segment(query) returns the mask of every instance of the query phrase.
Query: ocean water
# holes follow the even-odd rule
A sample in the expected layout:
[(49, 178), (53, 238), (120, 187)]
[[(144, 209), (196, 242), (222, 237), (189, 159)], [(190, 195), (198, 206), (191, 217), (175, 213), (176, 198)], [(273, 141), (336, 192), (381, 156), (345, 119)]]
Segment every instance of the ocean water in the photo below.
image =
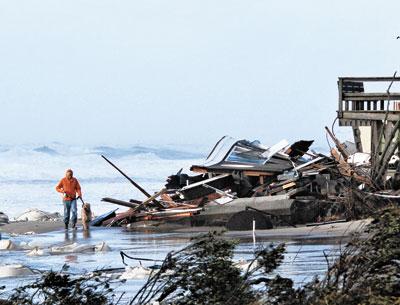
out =
[[(55, 186), (63, 176), (67, 168), (73, 168), (75, 177), (80, 181), (82, 189), (84, 200), (91, 203), (94, 213), (98, 215), (118, 207), (101, 201), (102, 197), (110, 197), (124, 200), (135, 199), (143, 200), (144, 196), (113, 168), (100, 157), (102, 153), (150, 193), (160, 190), (163, 186), (167, 177), (182, 168), (187, 171), (191, 165), (201, 163), (209, 148), (165, 146), (161, 147), (137, 146), (123, 147), (97, 146), (92, 147), (74, 146), (69, 146), (58, 143), (47, 145), (0, 146), (0, 210), (8, 214), (10, 218), (16, 217), (28, 209), (35, 208), (50, 212), (62, 212), (62, 200), (60, 194), (55, 191)], [(119, 207), (119, 211), (125, 211), (125, 207)]]

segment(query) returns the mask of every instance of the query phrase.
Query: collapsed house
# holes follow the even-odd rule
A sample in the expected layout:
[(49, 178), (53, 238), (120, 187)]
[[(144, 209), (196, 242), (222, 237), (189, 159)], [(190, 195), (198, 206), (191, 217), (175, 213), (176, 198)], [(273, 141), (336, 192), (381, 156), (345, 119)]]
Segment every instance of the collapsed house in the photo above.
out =
[(254, 217), (259, 227), (268, 228), (278, 221), (288, 223), (300, 223), (313, 220), (320, 214), (320, 207), (327, 199), (329, 194), (336, 194), (335, 187), (335, 180), (331, 178), (329, 169), (335, 166), (335, 161), (331, 158), (308, 150), (313, 141), (299, 141), (290, 145), (285, 139), (271, 147), (263, 146), (259, 141), (236, 140), (230, 137), (225, 136), (218, 141), (203, 164), (199, 165), (193, 165), (190, 170), (198, 175), (189, 176), (180, 170), (177, 174), (169, 176), (164, 189), (149, 198), (145, 204), (133, 201), (126, 202), (104, 197), (103, 201), (124, 205), (130, 207), (129, 211), (105, 221), (105, 225), (121, 221), (126, 222), (169, 220), (176, 222), (185, 222), (193, 226), (217, 226), (226, 225), (230, 228), (242, 227), (244, 222), (251, 224)]
[[(129, 225), (132, 229), (143, 224), (147, 226), (169, 223), (193, 226), (224, 226), (230, 229), (251, 229), (254, 221), (257, 228), (262, 229), (270, 228), (275, 225), (290, 225), (356, 217), (362, 214), (362, 204), (371, 209), (371, 202), (377, 199), (381, 202), (388, 198), (398, 198), (397, 191), (400, 185), (398, 165), (398, 157), (400, 117), (400, 108), (396, 101), (392, 106), (391, 100), (400, 100), (400, 94), (391, 94), (389, 90), (392, 83), (400, 78), (339, 78), (338, 84), (339, 94), (339, 106), (337, 118), (340, 126), (351, 126), (354, 134), (354, 143), (339, 141), (332, 130), (325, 128), (334, 144), (329, 156), (309, 149), (314, 141), (302, 140), (289, 144), (285, 139), (272, 146), (265, 146), (258, 141), (238, 140), (225, 136), (216, 143), (203, 164), (192, 165), (190, 169), (193, 174), (189, 175), (181, 171), (168, 177), (165, 188), (151, 195), (124, 173), (103, 155), (103, 158), (113, 166), (147, 197), (145, 201), (134, 200), (126, 201), (110, 198), (103, 198), (104, 201), (128, 207), (128, 211), (116, 215), (115, 210), (95, 220), (95, 225)], [(364, 83), (368, 81), (389, 82), (390, 86), (386, 93), (364, 93)], [(369, 127), (369, 150), (363, 145), (361, 128)]]

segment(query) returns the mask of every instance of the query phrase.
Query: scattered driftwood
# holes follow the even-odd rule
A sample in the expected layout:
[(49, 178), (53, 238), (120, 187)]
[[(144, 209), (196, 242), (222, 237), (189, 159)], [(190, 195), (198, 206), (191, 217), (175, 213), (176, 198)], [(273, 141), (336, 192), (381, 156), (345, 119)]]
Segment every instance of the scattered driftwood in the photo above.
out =
[[(135, 212), (137, 209), (138, 211), (140, 210), (151, 202), (154, 202), (157, 197), (158, 199), (158, 197), (166, 192), (166, 188), (163, 188), (163, 189), (151, 196), (136, 207), (134, 208)], [(162, 208), (164, 208), (164, 206), (157, 201), (157, 205)]]

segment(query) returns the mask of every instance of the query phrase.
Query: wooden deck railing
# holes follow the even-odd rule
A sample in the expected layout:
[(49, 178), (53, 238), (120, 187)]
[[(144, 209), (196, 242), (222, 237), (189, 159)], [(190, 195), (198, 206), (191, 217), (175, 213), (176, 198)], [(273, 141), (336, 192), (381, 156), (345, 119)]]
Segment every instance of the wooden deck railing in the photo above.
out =
[(342, 117), (343, 112), (385, 112), (387, 109), (387, 101), (389, 100), (394, 102), (389, 103), (389, 111), (394, 112), (400, 112), (400, 92), (389, 92), (389, 95), (386, 91), (382, 92), (365, 92), (364, 87), (364, 83), (383, 82), (387, 83), (386, 89), (391, 83), (400, 82), (400, 77), (339, 77), (338, 82), (339, 97), (338, 106), (338, 118)]

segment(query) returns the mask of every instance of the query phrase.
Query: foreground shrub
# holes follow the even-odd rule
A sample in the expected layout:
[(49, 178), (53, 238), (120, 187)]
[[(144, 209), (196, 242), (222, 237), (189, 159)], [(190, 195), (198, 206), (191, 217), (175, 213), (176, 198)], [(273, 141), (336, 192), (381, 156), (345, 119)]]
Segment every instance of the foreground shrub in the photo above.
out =
[(85, 276), (72, 276), (67, 273), (68, 267), (64, 266), (60, 273), (52, 271), (44, 273), (36, 282), (15, 289), (11, 296), (8, 299), (8, 304), (13, 305), (106, 305), (117, 304), (116, 296), (113, 292), (113, 288), (110, 287), (111, 281), (109, 278), (104, 278), (94, 274)]
[(400, 211), (397, 207), (384, 211), (368, 226), (365, 233), (369, 235), (365, 238), (355, 237), (347, 246), (345, 250), (330, 268), (322, 281), (316, 284), (310, 285), (310, 290), (308, 293), (308, 304), (316, 305), (323, 304), (346, 304), (350, 305), (373, 304), (400, 304)]
[(221, 305), (225, 304), (238, 305), (254, 303), (259, 298), (259, 291), (254, 286), (270, 281), (266, 276), (276, 269), (282, 260), (285, 249), (283, 245), (262, 249), (256, 252), (255, 259), (249, 264), (243, 273), (232, 259), (236, 243), (222, 238), (219, 233), (210, 233), (195, 238), (189, 246), (177, 252), (170, 253), (165, 260), (159, 272), (153, 274), (145, 285), (132, 300), (131, 304), (146, 304), (156, 301), (166, 304), (173, 305), (183, 304), (192, 305), (196, 304), (200, 305), (207, 304)]

